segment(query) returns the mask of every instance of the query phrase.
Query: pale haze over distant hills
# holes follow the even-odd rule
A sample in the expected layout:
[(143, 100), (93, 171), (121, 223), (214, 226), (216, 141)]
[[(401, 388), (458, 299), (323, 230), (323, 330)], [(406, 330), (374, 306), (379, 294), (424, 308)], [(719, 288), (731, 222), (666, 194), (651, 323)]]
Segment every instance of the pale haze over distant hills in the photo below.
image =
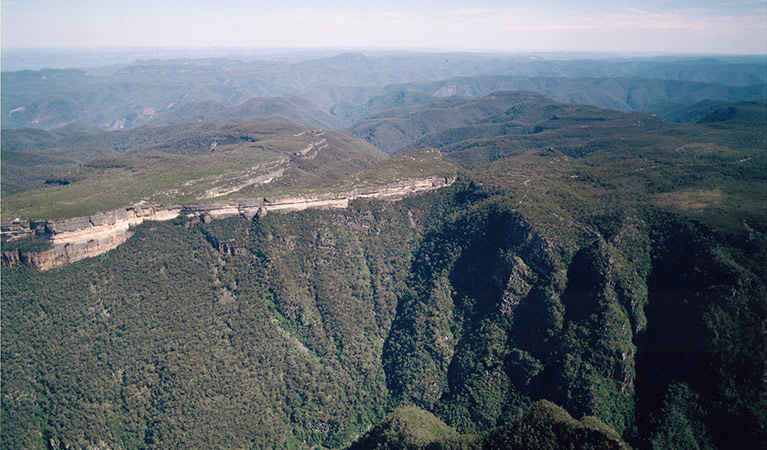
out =
[(401, 1), (296, 0), (281, 2), (250, 2), (242, 0), (211, 2), (173, 0), (160, 2), (145, 0), (126, 2), (107, 0), (7, 0), (2, 3), (2, 48), (91, 48), (95, 47), (236, 48), (353, 48), (568, 51), (767, 54), (767, 5), (762, 1), (646, 1), (608, 2), (591, 0), (576, 2), (558, 0), (509, 2), (486, 0), (476, 2), (454, 1)]

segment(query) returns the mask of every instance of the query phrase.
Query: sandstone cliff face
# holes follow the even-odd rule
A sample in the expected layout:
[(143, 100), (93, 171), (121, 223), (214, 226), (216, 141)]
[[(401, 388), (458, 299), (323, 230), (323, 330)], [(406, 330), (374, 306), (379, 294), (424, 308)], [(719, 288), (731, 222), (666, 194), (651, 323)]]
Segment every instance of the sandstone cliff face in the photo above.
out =
[(3, 241), (26, 236), (35, 233), (42, 235), (46, 233), (46, 222), (38, 222), (26, 220), (14, 220), (16, 221), (2, 223), (0, 227)]
[(3, 241), (36, 234), (51, 241), (54, 248), (41, 252), (26, 252), (14, 251), (2, 252), (2, 264), (9, 266), (23, 264), (39, 270), (46, 270), (107, 252), (125, 242), (131, 235), (130, 228), (146, 221), (161, 221), (170, 220), (180, 216), (192, 217), (199, 216), (206, 220), (213, 220), (241, 215), (250, 220), (257, 215), (262, 215), (269, 211), (286, 212), (308, 209), (347, 208), (352, 200), (359, 198), (368, 198), (396, 200), (412, 195), (448, 186), (454, 182), (452, 178), (433, 177), (427, 179), (403, 181), (381, 187), (356, 189), (349, 192), (276, 197), (233, 201), (225, 201), (179, 206), (156, 207), (144, 205), (136, 205), (87, 217), (80, 217), (56, 221), (14, 221), (1, 224)]
[(2, 256), (2, 264), (8, 266), (15, 266), (19, 264), (21, 260), (20, 252), (17, 250), (13, 250), (11, 251), (2, 251), (1, 258)]
[(19, 251), (3, 252), (2, 263), (11, 266), (23, 264), (39, 270), (45, 270), (80, 260), (87, 257), (95, 256), (115, 248), (130, 237), (130, 227), (140, 224), (145, 220), (168, 220), (178, 216), (181, 207), (154, 208), (139, 205), (98, 214), (93, 216), (68, 219), (59, 221), (39, 222), (18, 221), (3, 225), (3, 240), (29, 235), (35, 233), (50, 240), (54, 248), (41, 252), (23, 252)]

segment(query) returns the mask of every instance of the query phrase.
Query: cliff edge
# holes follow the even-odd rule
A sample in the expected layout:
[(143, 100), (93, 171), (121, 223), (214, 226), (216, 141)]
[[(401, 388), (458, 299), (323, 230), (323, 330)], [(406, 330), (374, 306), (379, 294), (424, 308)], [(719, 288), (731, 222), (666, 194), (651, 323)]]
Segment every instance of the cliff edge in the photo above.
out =
[(348, 192), (296, 195), (183, 205), (163, 206), (136, 205), (90, 216), (54, 221), (40, 221), (18, 220), (2, 223), (0, 232), (3, 242), (30, 236), (39, 236), (51, 242), (53, 248), (43, 251), (30, 251), (16, 250), (2, 251), (2, 264), (10, 267), (22, 264), (38, 270), (47, 270), (104, 253), (117, 247), (131, 236), (131, 228), (146, 221), (166, 221), (181, 216), (190, 217), (201, 216), (211, 219), (220, 219), (240, 215), (250, 220), (255, 216), (264, 214), (269, 211), (287, 212), (311, 209), (346, 208), (352, 200), (360, 198), (378, 199), (394, 201), (413, 195), (449, 186), (455, 181), (455, 177), (432, 177), (423, 179), (406, 180), (379, 187), (354, 189)]

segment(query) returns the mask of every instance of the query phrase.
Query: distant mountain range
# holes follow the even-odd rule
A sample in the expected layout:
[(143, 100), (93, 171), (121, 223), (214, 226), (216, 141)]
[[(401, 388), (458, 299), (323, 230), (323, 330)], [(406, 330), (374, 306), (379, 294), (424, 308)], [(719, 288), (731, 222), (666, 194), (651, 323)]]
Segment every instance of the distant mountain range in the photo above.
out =
[(86, 71), (74, 69), (3, 72), (2, 128), (37, 128), (50, 129), (75, 124), (111, 129), (224, 119), (253, 120), (284, 120), (308, 126), (343, 128), (390, 108), (424, 101), (418, 94), (440, 97), (465, 96), (478, 98), (498, 90), (527, 90), (541, 93), (560, 101), (585, 104), (625, 111), (643, 111), (664, 115), (682, 106), (705, 100), (738, 101), (767, 98), (767, 60), (757, 57), (730, 60), (677, 58), (545, 60), (540, 58), (493, 54), (445, 53), (350, 53), (323, 58), (298, 61), (280, 59), (249, 61), (222, 59), (140, 60), (130, 64)]

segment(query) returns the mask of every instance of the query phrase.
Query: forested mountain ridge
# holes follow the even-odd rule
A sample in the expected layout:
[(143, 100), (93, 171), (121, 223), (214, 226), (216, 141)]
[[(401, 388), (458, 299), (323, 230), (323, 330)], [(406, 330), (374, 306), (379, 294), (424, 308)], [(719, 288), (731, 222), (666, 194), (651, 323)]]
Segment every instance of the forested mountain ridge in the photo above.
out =
[(586, 449), (625, 450), (630, 448), (612, 429), (593, 416), (584, 417), (581, 421), (577, 421), (561, 408), (550, 402), (543, 400), (534, 403), (518, 420), (503, 426), (495, 428), (485, 435), (460, 434), (430, 413), (413, 406), (399, 408), (387, 416), (352, 445), (348, 450), (397, 450), (402, 449), (415, 450), (424, 449), (437, 450), (448, 449), (481, 450), (508, 449), (512, 450), (573, 448)]

